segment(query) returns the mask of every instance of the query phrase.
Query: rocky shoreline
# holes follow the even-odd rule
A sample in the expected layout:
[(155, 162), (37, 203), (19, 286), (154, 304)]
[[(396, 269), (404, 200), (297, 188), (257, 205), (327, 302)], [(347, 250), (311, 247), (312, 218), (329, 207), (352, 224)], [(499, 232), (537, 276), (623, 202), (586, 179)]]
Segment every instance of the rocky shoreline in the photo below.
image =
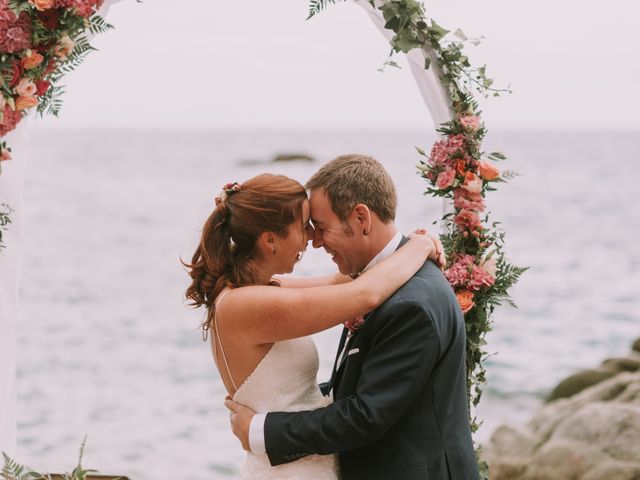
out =
[(483, 459), (488, 462), (491, 480), (640, 480), (640, 338), (633, 343), (631, 352), (625, 357), (606, 359), (599, 368), (585, 370), (572, 375), (558, 384), (549, 396), (547, 402), (527, 424), (521, 427), (503, 426), (496, 429), (488, 443), (483, 446)]

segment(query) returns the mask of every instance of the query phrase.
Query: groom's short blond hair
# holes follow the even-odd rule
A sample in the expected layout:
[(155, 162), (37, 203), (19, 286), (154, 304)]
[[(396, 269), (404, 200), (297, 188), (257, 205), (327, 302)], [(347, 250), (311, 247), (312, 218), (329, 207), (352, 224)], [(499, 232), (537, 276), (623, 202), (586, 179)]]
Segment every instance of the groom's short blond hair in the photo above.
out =
[(357, 204), (365, 204), (371, 211), (375, 212), (382, 222), (387, 223), (394, 220), (397, 206), (397, 196), (393, 181), (380, 162), (369, 156), (353, 154), (339, 156), (326, 164), (310, 178), (306, 185), (307, 189), (311, 191), (318, 188), (323, 188), (326, 192), (334, 212), (344, 222)]

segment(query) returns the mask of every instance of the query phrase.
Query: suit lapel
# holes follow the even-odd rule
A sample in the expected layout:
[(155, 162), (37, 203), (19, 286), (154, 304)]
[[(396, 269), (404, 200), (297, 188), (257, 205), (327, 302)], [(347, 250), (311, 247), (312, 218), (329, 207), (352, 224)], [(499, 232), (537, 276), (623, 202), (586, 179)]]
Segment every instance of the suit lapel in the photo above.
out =
[(346, 345), (341, 349), (340, 353), (344, 352), (343, 356), (338, 355), (339, 359), (339, 363), (336, 368), (336, 374), (339, 372), (346, 362), (348, 356), (347, 354), (356, 337), (358, 332), (356, 331), (350, 336), (347, 335)]
[(348, 329), (345, 327), (343, 330), (339, 345), (337, 350), (331, 377), (329, 381), (329, 391), (332, 391), (336, 377), (338, 365), (337, 364), (338, 360), (343, 349), (348, 336)]
[[(348, 334), (348, 330), (345, 326), (343, 330), (333, 367), (331, 378), (329, 382), (329, 391), (334, 392), (334, 388), (340, 379), (340, 375), (347, 361), (349, 348), (354, 342), (360, 330), (356, 330), (349, 338)], [(403, 236), (397, 248), (399, 248), (408, 241), (407, 237)], [(364, 315), (365, 323), (375, 310)], [(341, 354), (344, 349), (345, 351), (344, 355), (341, 359)], [(348, 339), (348, 345), (345, 347)], [(340, 359), (340, 364), (337, 363)], [(362, 327), (364, 327), (364, 323)]]

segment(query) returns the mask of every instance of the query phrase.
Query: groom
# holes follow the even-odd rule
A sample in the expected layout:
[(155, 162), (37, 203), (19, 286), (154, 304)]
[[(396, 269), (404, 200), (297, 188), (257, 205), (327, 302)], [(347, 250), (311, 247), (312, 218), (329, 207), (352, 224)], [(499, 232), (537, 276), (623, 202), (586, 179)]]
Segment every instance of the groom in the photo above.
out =
[[(411, 480), (474, 480), (479, 478), (468, 419), (465, 362), (465, 323), (453, 291), (436, 265), (428, 260), (413, 277), (380, 307), (366, 315), (363, 324), (352, 332), (344, 328), (330, 382), (321, 385), (324, 394), (333, 393), (334, 403), (315, 411), (257, 413), (228, 399), (225, 403), (232, 412), (232, 428), (245, 448), (257, 453), (266, 452), (272, 465), (291, 462), (310, 454), (338, 453), (342, 479)], [(391, 179), (380, 163), (370, 157), (346, 154), (324, 165), (308, 182), (312, 220), (315, 227), (313, 247), (323, 247), (344, 274), (357, 274), (371, 267), (406, 242), (395, 226), (396, 192)]]

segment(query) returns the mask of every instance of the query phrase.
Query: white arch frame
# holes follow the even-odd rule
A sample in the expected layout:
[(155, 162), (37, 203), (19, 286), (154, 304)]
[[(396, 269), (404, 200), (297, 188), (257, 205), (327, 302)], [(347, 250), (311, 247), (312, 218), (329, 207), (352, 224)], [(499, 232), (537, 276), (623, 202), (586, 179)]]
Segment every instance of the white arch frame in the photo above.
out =
[[(0, 203), (8, 203), (14, 210), (10, 231), (5, 232), (6, 248), (0, 255), (0, 450), (15, 456), (17, 436), (16, 419), (17, 384), (16, 379), (16, 326), (20, 316), (19, 291), (23, 236), (23, 189), (28, 160), (28, 126), (25, 121), (19, 130), (11, 133), (6, 140), (13, 148), (13, 161), (3, 164), (3, 172), (0, 176)], [(426, 48), (421, 51), (417, 49), (410, 51), (407, 55), (412, 74), (436, 126), (449, 121), (452, 117), (451, 102), (440, 80), (437, 64), (432, 61), (429, 70), (424, 69), (426, 56), (433, 58), (432, 52)], [(372, 7), (368, 0), (353, 0), (366, 11), (370, 19), (389, 41), (394, 34), (383, 27), (385, 23), (380, 11)], [(105, 17), (110, 5), (121, 0), (107, 0), (101, 10), (101, 15)]]

